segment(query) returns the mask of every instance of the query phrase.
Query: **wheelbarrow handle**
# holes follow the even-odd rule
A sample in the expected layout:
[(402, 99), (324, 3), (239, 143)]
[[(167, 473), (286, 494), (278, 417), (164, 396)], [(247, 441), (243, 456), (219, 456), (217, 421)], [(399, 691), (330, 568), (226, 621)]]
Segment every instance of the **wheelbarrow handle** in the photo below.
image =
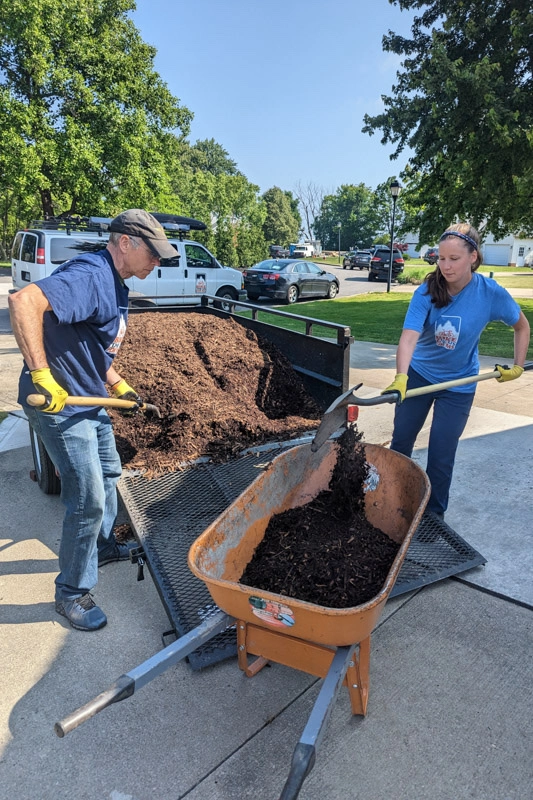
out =
[(219, 610), (199, 625), (129, 672), (119, 677), (110, 687), (88, 702), (61, 720), (55, 723), (54, 730), (57, 736), (61, 738), (112, 704), (131, 697), (137, 691), (168, 668), (174, 665), (214, 637), (234, 625), (236, 619)]

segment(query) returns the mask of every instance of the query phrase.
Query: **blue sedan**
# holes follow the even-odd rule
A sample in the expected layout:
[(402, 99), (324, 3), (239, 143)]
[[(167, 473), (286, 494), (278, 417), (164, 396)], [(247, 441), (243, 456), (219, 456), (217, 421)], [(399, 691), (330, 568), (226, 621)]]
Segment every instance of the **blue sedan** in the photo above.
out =
[(255, 301), (261, 296), (284, 301), (288, 304), (293, 304), (299, 299), (318, 297), (332, 299), (336, 297), (339, 291), (339, 283), (337, 278), (331, 273), (325, 271), (313, 262), (284, 259), (280, 260), (270, 259), (258, 263), (243, 273), (244, 281), (244, 287), (250, 300)]

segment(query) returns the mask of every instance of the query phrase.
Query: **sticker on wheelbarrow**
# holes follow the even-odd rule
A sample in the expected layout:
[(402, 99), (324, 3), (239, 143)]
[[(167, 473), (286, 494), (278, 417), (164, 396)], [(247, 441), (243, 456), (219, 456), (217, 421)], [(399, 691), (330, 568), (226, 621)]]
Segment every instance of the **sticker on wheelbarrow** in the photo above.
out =
[(380, 477), (376, 467), (372, 464), (369, 464), (368, 474), (363, 487), (365, 493), (369, 491), (373, 491), (376, 490), (380, 480)]
[(292, 610), (283, 604), (264, 599), (256, 596), (250, 596), (249, 601), (251, 608), (253, 614), (268, 624), (279, 627), (285, 626), (289, 627), (293, 626), (295, 622)]

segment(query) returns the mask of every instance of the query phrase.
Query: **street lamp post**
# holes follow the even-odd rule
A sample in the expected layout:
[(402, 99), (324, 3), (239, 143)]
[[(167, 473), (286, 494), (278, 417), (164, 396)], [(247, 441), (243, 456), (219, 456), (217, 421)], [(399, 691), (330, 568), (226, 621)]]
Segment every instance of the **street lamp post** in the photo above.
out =
[(398, 181), (394, 180), (390, 185), (390, 193), (392, 197), (393, 205), (391, 228), (390, 257), (388, 274), (387, 285), (387, 292), (390, 292), (392, 277), (392, 271), (394, 246), (394, 234), (395, 216), (396, 202), (401, 188)]
[(341, 261), (340, 245), (341, 227), (341, 222), (337, 222), (338, 232), (338, 262), (340, 265)]

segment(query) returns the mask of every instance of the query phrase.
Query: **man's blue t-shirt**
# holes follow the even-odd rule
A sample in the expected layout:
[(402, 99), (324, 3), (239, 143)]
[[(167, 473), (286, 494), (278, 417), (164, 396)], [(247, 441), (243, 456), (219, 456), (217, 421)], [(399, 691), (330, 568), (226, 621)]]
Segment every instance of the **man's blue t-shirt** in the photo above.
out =
[[(420, 335), (411, 362), (412, 368), (432, 384), (477, 375), (479, 371), (478, 346), (480, 335), (490, 321), (500, 321), (509, 326), (516, 324), (520, 315), (520, 308), (507, 291), (491, 279), (474, 272), (471, 280), (457, 296), (445, 307), (438, 310), (432, 302), (425, 283), (414, 292), (402, 328), (418, 331)], [(458, 386), (454, 390), (468, 393), (476, 390), (474, 385)]]
[[(62, 264), (48, 277), (36, 282), (47, 298), (53, 310), (44, 313), (44, 344), (49, 366), (54, 377), (67, 391), (69, 395), (80, 396), (105, 397), (107, 393), (105, 387), (106, 375), (125, 335), (128, 309), (128, 288), (123, 283), (114, 267), (111, 255), (107, 249), (96, 253), (85, 254)], [(19, 382), (19, 402), (24, 405), (26, 396), (35, 391), (26, 363)], [(61, 413), (65, 415), (80, 413), (88, 409), (66, 405)]]

